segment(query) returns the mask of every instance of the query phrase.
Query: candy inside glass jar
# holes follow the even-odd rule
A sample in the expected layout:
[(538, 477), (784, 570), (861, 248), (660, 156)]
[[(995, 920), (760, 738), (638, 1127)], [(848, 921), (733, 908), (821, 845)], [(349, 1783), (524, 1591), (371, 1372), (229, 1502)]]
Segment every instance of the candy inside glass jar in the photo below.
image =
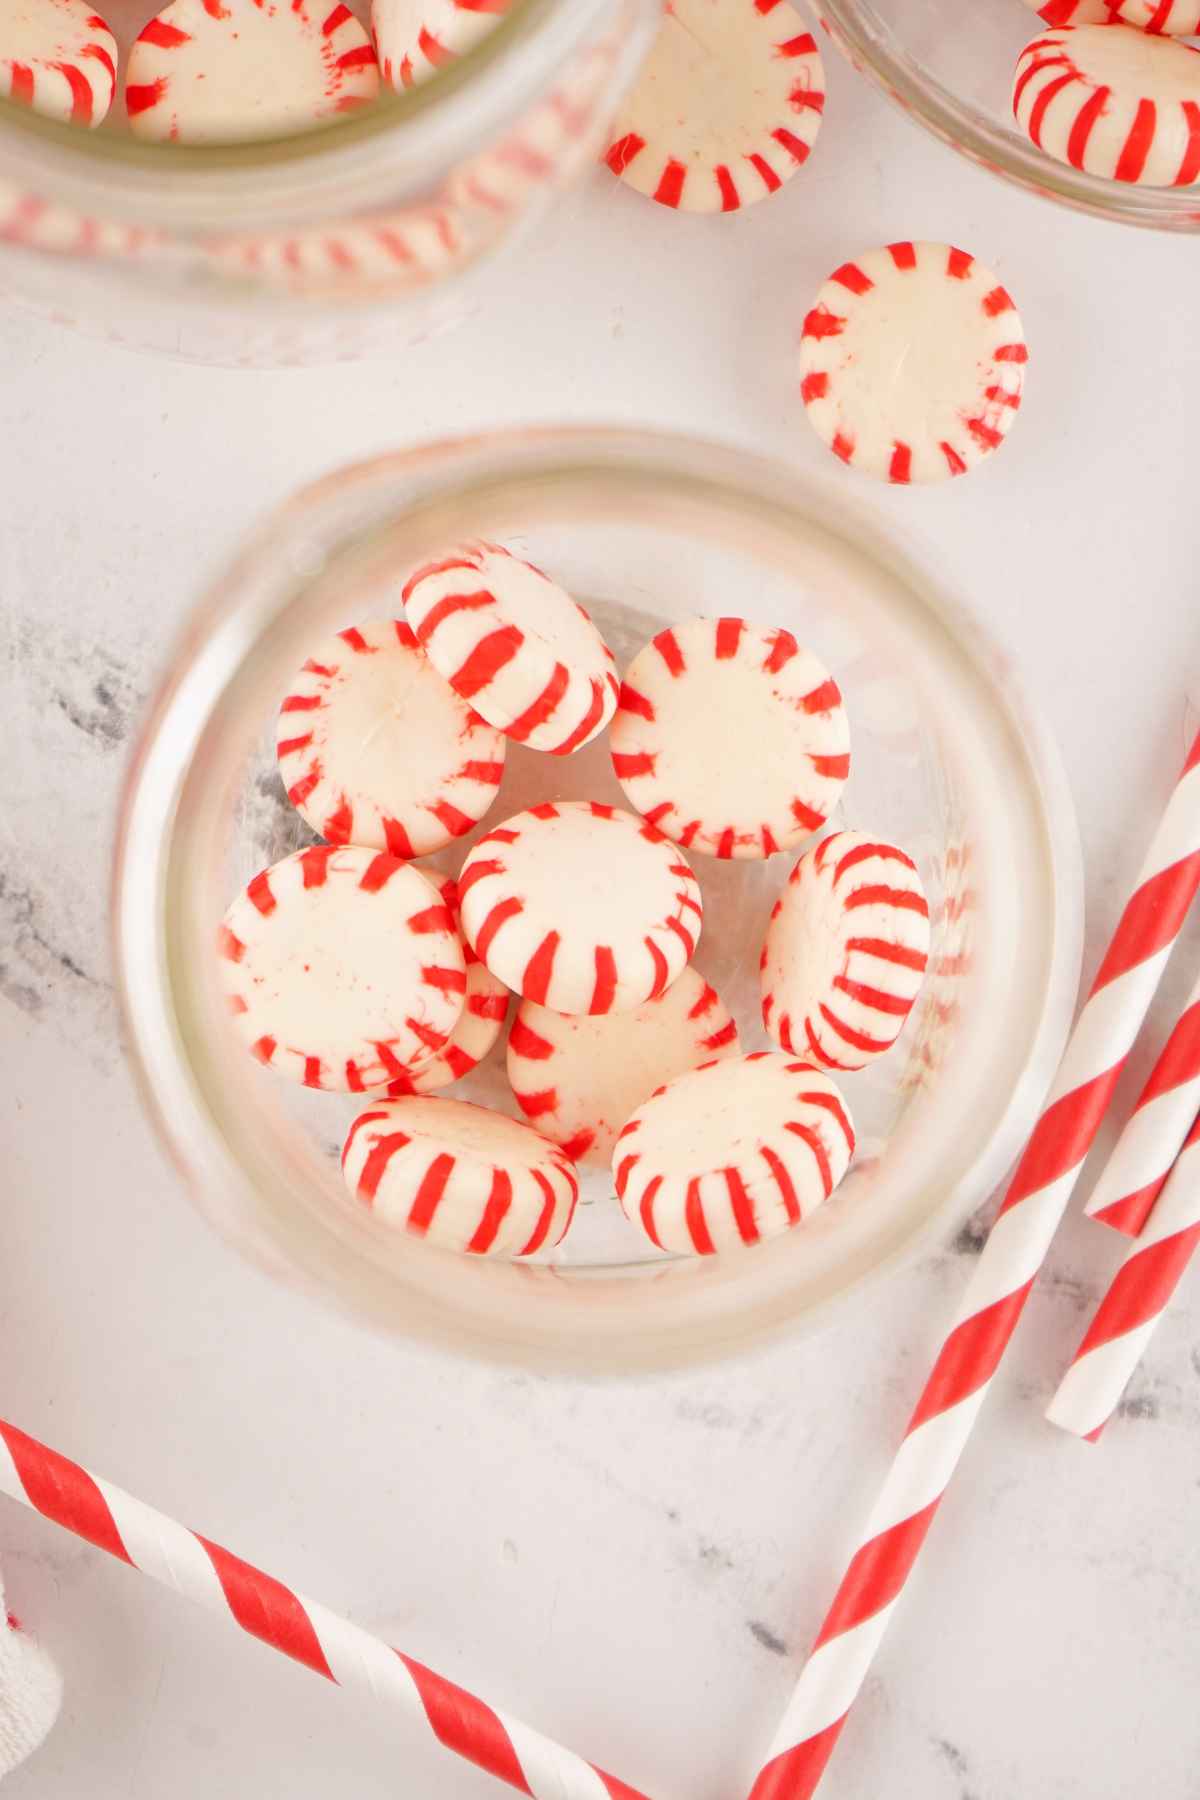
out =
[[(807, 494), (777, 470), (706, 445), (604, 432), (528, 433), (421, 451), (351, 470), (300, 496), (264, 533), (200, 613), (155, 709), (126, 803), (118, 902), (118, 935), (132, 1035), (153, 1109), (207, 1212), (245, 1250), (377, 1323), (527, 1360), (637, 1365), (704, 1355), (807, 1318), (982, 1197), (1007, 1160), (1023, 1106), (1047, 1079), (1069, 1015), (1078, 961), (1078, 867), (1071, 818), (1054, 755), (1003, 672), (957, 612), (819, 488)], [(590, 611), (622, 669), (654, 634), (695, 616), (725, 617), (733, 594), (745, 615), (795, 633), (836, 673), (855, 732), (852, 771), (832, 824), (851, 829), (880, 822), (915, 858), (931, 911), (931, 974), (894, 1050), (852, 1079), (858, 1158), (836, 1193), (797, 1232), (707, 1259), (663, 1254), (620, 1212), (607, 1168), (581, 1162), (579, 1212), (562, 1246), (522, 1265), (448, 1253), (381, 1222), (347, 1193), (337, 1162), (359, 1098), (304, 1090), (253, 1066), (234, 1036), (214, 977), (213, 930), (231, 895), (257, 872), (312, 839), (278, 779), (274, 716), (296, 667), (329, 630), (388, 612), (408, 571), (468, 536), (501, 542), (548, 570)], [(704, 927), (694, 965), (737, 1017), (744, 1051), (761, 1048), (759, 949), (793, 856), (759, 859), (694, 858), (704, 895)], [(556, 797), (623, 803), (604, 737), (561, 760), (509, 744), (496, 819), (547, 799), (548, 764)], [(502, 1053), (496, 1050), (453, 1093), (517, 1115)]]
[[(1187, 232), (1200, 231), (1200, 187), (1192, 185), (1154, 187), (1109, 178), (1072, 164), (1064, 139), (1064, 161), (1032, 142), (1012, 112), (1014, 76), (1022, 50), (1049, 30), (1049, 21), (1024, 0), (992, 0), (971, 9), (970, 31), (963, 30), (963, 9), (957, 0), (820, 0), (819, 10), (831, 36), (852, 63), (933, 134), (994, 173), (1040, 195), (1100, 217), (1153, 228)], [(1102, 9), (1087, 3), (1073, 9), (1067, 0), (1047, 0), (1045, 13), (1077, 22), (1097, 20)], [(1154, 15), (1127, 0), (1125, 16), (1141, 24)], [(1063, 89), (1063, 103), (1069, 107), (1074, 96)]]
[(70, 111), (71, 90), (58, 91), (19, 72), (0, 108), (0, 286), (7, 295), (109, 339), (193, 359), (253, 365), (340, 359), (411, 343), (471, 310), (475, 279), (495, 255), (521, 237), (596, 159), (611, 115), (645, 47), (656, 11), (650, 0), (524, 0), (443, 49), (422, 30), (423, 55), (378, 58), (369, 0), (282, 9), (239, 0), (229, 8), (179, 0), (156, 13), (152, 0), (112, 0), (104, 44), (80, 49), (75, 60), (90, 75), (114, 62), (117, 81), (96, 74), (94, 101)]

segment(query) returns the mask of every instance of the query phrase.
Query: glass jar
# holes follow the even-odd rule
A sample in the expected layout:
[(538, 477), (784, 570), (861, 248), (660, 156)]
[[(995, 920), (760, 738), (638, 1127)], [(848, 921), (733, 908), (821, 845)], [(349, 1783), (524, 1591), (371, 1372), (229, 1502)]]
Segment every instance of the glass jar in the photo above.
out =
[(1010, 0), (972, 7), (967, 30), (961, 0), (814, 0), (822, 24), (852, 63), (927, 130), (991, 172), (1033, 192), (1095, 216), (1140, 226), (1182, 232), (1200, 231), (1200, 186), (1157, 188), (1104, 179), (1053, 159), (1032, 143), (1013, 121), (1011, 95), (1018, 56), (1025, 46), (1048, 29), (1036, 12)]
[(471, 309), (476, 277), (494, 255), (525, 233), (602, 151), (605, 129), (653, 34), (660, 0), (523, 0), (475, 47), (420, 86), (383, 96), (367, 110), (287, 138), (217, 147), (142, 142), (115, 126), (85, 132), (0, 101), (0, 292), (62, 321), (118, 341), (188, 359), (254, 366), (343, 359), (408, 345)]
[[(498, 1357), (594, 1368), (641, 1367), (703, 1357), (818, 1317), (830, 1303), (964, 1217), (1005, 1171), (1054, 1070), (1074, 1005), (1081, 941), (1081, 872), (1074, 818), (1055, 751), (1003, 662), (927, 572), (911, 565), (827, 486), (708, 443), (626, 432), (530, 430), (449, 442), (350, 468), (301, 493), (264, 528), (193, 617), (152, 709), (124, 800), (115, 903), (118, 958), (134, 1056), (151, 1110), (207, 1215), (246, 1253), (372, 1323)], [(295, 670), (330, 630), (395, 613), (405, 573), (466, 537), (500, 540), (551, 572), (594, 613), (621, 664), (667, 622), (732, 611), (793, 630), (839, 679), (851, 724), (853, 767), (837, 822), (893, 837), (917, 857), (934, 917), (931, 977), (895, 1051), (844, 1083), (860, 1138), (855, 1166), (832, 1199), (794, 1232), (713, 1258), (664, 1258), (620, 1214), (607, 1168), (583, 1168), (583, 1201), (565, 1244), (534, 1266), (449, 1253), (380, 1223), (344, 1190), (336, 1153), (363, 1099), (291, 1087), (247, 1057), (216, 988), (215, 928), (230, 898), (256, 870), (312, 839), (286, 800), (274, 761), (274, 714)], [(794, 858), (692, 862), (706, 895), (698, 966), (737, 1013), (745, 1050), (759, 1046), (758, 953), (770, 909)], [(512, 744), (491, 824), (539, 798), (620, 799), (603, 737), (572, 758), (542, 757)], [(500, 1050), (452, 1093), (515, 1110)]]

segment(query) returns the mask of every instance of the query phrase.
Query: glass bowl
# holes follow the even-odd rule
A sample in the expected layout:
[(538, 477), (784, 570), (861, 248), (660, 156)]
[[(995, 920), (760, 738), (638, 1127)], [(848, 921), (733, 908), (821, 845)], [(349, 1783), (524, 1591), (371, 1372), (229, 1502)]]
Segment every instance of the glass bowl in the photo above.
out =
[[(601, 1371), (712, 1356), (809, 1319), (937, 1230), (951, 1230), (1000, 1178), (1053, 1072), (1074, 1004), (1080, 951), (1081, 879), (1074, 816), (1055, 752), (998, 656), (950, 600), (820, 483), (707, 443), (613, 429), (511, 431), (439, 444), (355, 466), (302, 492), (265, 526), (193, 617), (152, 708), (125, 794), (114, 901), (118, 959), (133, 1052), (150, 1109), (205, 1212), (243, 1251), (375, 1324), (500, 1358)], [(621, 663), (667, 622), (730, 611), (792, 629), (837, 675), (851, 720), (853, 771), (834, 822), (891, 836), (917, 856), (934, 915), (932, 975), (896, 1049), (844, 1085), (860, 1133), (857, 1163), (830, 1203), (785, 1237), (715, 1258), (664, 1258), (621, 1215), (607, 1169), (583, 1169), (583, 1201), (564, 1246), (534, 1266), (452, 1254), (381, 1225), (344, 1190), (336, 1156), (363, 1099), (295, 1088), (254, 1063), (234, 1037), (216, 985), (215, 927), (231, 896), (256, 871), (311, 838), (285, 799), (274, 764), (274, 714), (295, 670), (329, 630), (396, 612), (407, 571), (473, 535), (504, 542), (550, 571), (594, 612)], [(737, 1012), (745, 1049), (760, 1046), (757, 965), (764, 924), (794, 857), (758, 862), (693, 858), (707, 909), (697, 964)], [(540, 797), (620, 799), (602, 739), (572, 759), (548, 758), (513, 745), (491, 824)], [(454, 1092), (514, 1111), (501, 1049)]]
[[(318, 128), (270, 139), (201, 146), (139, 140), (126, 129), (122, 98), (95, 132), (59, 123), (0, 99), (0, 294), (93, 335), (186, 360), (258, 367), (342, 360), (407, 347), (471, 313), (489, 263), (536, 228), (552, 205), (597, 161), (611, 117), (654, 33), (659, 0), (521, 0), (474, 49), (439, 69), (434, 78)], [(154, 10), (149, 0), (117, 0), (103, 9), (124, 48)]]
[(870, 78), (929, 131), (976, 162), (1027, 189), (1096, 216), (1134, 225), (1187, 232), (1200, 230), (1200, 187), (1159, 189), (1100, 179), (1055, 161), (1034, 146), (1017, 127), (1011, 113), (1012, 84), (1020, 50), (1048, 27), (1020, 0), (975, 0), (967, 15), (960, 0), (812, 0), (820, 20), (854, 66)]

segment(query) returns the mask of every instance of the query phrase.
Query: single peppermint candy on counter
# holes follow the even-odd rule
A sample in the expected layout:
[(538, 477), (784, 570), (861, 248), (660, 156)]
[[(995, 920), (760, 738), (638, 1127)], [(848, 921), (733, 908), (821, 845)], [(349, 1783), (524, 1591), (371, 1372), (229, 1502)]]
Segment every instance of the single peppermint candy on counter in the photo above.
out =
[(342, 1168), (349, 1191), (380, 1218), (443, 1247), (473, 1254), (527, 1256), (560, 1242), (569, 1225), (578, 1195), (578, 1179), (562, 1150), (528, 1126), (475, 1105), (447, 1099), (403, 1098), (376, 1100), (354, 1121), (344, 1145)]
[(509, 988), (556, 1011), (589, 1014), (630, 1011), (664, 992), (686, 967), (700, 934), (703, 907), (699, 887), (680, 851), (652, 826), (620, 809), (589, 801), (543, 803), (508, 820), (482, 837), (465, 860), (459, 879), (462, 929), (484, 964)]
[(1119, 19), (1144, 31), (1156, 34), (1189, 36), (1200, 35), (1200, 0), (1115, 0), (1114, 12)]
[(635, 189), (666, 206), (697, 212), (728, 212), (773, 194), (807, 159), (819, 131), (825, 100), (823, 67), (817, 45), (800, 14), (785, 0), (672, 0), (636, 85), (619, 113), (606, 161), (609, 168)]
[(277, 728), (277, 756), (289, 799), (315, 831), (332, 843), (351, 843), (384, 849), (401, 859), (422, 856), (469, 832), (494, 802), (503, 773), (506, 746), (503, 736), (479, 717), (436, 673), (405, 622), (385, 620), (343, 630), (321, 645), (305, 663), (281, 705)]
[(447, 1044), (462, 1011), (466, 986), (464, 953), (449, 910), (431, 883), (418, 871), (386, 853), (355, 846), (315, 846), (293, 854), (257, 875), (227, 911), (218, 938), (220, 976), (236, 1029), (257, 1058), (291, 1080), (310, 1087), (356, 1092), (384, 1086)]
[(126, 74), (126, 104), (132, 130), (141, 137), (196, 143), (270, 136), (298, 130), (375, 100), (378, 90), (378, 67), (367, 33), (346, 5), (329, 0), (219, 0), (174, 0), (144, 28), (130, 51)]
[[(447, 1043), (411, 1071), (390, 1082), (386, 1091), (389, 1097), (435, 1092), (468, 1075), (491, 1051), (500, 1037), (508, 1011), (509, 991), (485, 966), (468, 944), (463, 944), (466, 967), (466, 989), (463, 1009)], [(438, 883), (439, 892), (457, 929), (459, 925), (458, 883), (450, 876), (440, 877), (436, 871), (428, 870), (429, 877)]]
[(661, 1249), (703, 1255), (772, 1237), (805, 1219), (831, 1195), (845, 1173), (856, 1144), (850, 1115), (833, 1081), (807, 1064), (769, 1051), (706, 1064), (669, 1082), (640, 1107), (617, 1138), (612, 1164), (617, 1193), (628, 1217)]
[(627, 671), (611, 733), (613, 769), (630, 800), (650, 822), (683, 846), (720, 858), (760, 858), (789, 847), (823, 826), (837, 802), (849, 772), (849, 731), (840, 691), (822, 664), (785, 629), (754, 625), (737, 618), (698, 618), (662, 632), (640, 651)]
[(845, 462), (892, 483), (933, 482), (964, 473), (998, 448), (1010, 428), (1021, 401), (1027, 355), (1023, 327), (1010, 295), (992, 272), (966, 252), (938, 242), (901, 242), (867, 252), (833, 272), (804, 322), (800, 354), (801, 392), (810, 421), (823, 441)]
[(929, 908), (914, 863), (901, 849), (859, 831), (832, 834), (798, 861), (772, 914), (761, 960), (762, 1016), (767, 1032), (790, 1053), (810, 1058), (820, 1066), (840, 1070), (858, 1070), (893, 1046), (924, 981), (930, 946)]
[(432, 663), (458, 693), (507, 736), (536, 750), (564, 756), (578, 750), (605, 727), (615, 707), (618, 686), (612, 654), (584, 609), (543, 572), (494, 543), (466, 544), (416, 572), (402, 590), (408, 619)]
[(1190, 185), (1200, 179), (1200, 52), (1168, 37), (1151, 35), (1121, 23), (1061, 28), (1030, 43), (1019, 58), (1013, 96), (1014, 115), (1033, 143), (1053, 158), (1085, 172), (1129, 183), (1156, 186)]
[(0, 95), (27, 106), (45, 116), (85, 126), (97, 126), (108, 113), (115, 92), (117, 48), (113, 33), (87, 0), (4, 0), (0, 5)]
[(509, 9), (510, 0), (371, 0), (371, 20), (383, 81), (395, 90), (407, 89), (429, 78), (442, 66), (470, 50), (488, 34)]
[(560, 1144), (573, 1159), (608, 1162), (618, 1133), (635, 1109), (662, 1083), (713, 1058), (739, 1053), (737, 1027), (714, 988), (689, 966), (665, 993), (630, 1012), (594, 1017), (562, 1015), (529, 1001), (521, 1001), (507, 1044), (509, 1080), (522, 1111), (546, 1135)]

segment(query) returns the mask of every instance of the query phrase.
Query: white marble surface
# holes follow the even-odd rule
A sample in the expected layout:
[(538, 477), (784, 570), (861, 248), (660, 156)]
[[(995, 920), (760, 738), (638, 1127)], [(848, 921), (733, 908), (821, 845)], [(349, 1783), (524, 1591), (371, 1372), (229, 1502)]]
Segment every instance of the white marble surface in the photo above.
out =
[[(114, 801), (139, 704), (190, 599), (262, 509), (339, 460), (439, 433), (528, 418), (620, 419), (702, 430), (824, 467), (794, 396), (794, 341), (806, 302), (827, 269), (860, 246), (901, 235), (951, 237), (994, 262), (1022, 302), (1033, 350), (1026, 411), (992, 469), (937, 492), (858, 491), (940, 566), (1007, 646), (1056, 724), (1080, 810), (1091, 900), (1090, 963), (1184, 742), (1187, 691), (1198, 686), (1196, 248), (1068, 217), (956, 162), (836, 67), (827, 133), (809, 171), (772, 203), (733, 220), (672, 219), (599, 179), (521, 267), (499, 281), (476, 328), (394, 361), (331, 373), (229, 374), (141, 361), (10, 313), (0, 322), (0, 663), (5, 805), (0, 820), (0, 1048), (6, 1123), (0, 1274), (2, 1413), (590, 1754), (661, 1800), (730, 1800), (742, 1791), (978, 1245), (970, 1229), (808, 1340), (731, 1366), (641, 1383), (536, 1379), (460, 1364), (370, 1337), (267, 1284), (207, 1232), (155, 1148), (121, 1062), (104, 920)], [(1041, 1406), (1115, 1255), (1099, 1230), (1069, 1224), (827, 1781), (829, 1798), (915, 1794), (926, 1800), (1069, 1800), (1199, 1793), (1200, 1355), (1192, 1284), (1173, 1306), (1125, 1410), (1101, 1449), (1082, 1448), (1042, 1423)], [(487, 1779), (38, 1519), (0, 1501), (0, 1552), (13, 1601), (65, 1666), (67, 1710), (48, 1746), (10, 1782), (12, 1800), (206, 1800), (217, 1794), (484, 1797)]]

